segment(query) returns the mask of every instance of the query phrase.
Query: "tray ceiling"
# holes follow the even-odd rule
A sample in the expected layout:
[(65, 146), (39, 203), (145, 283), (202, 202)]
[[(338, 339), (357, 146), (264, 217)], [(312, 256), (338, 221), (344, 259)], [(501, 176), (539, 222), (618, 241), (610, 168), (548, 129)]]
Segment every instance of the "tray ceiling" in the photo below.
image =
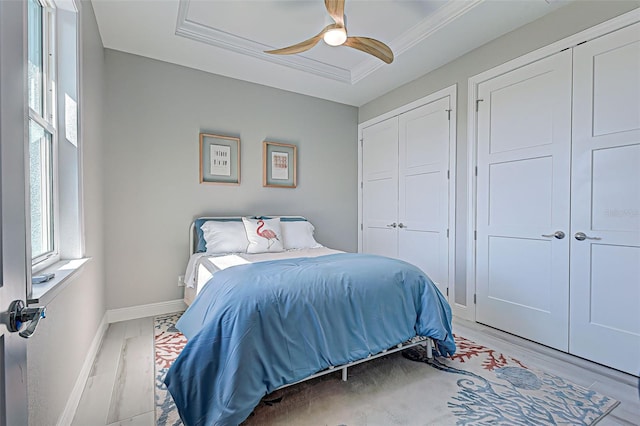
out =
[(263, 51), (295, 44), (314, 36), (331, 21), (321, 0), (92, 0), (103, 43), (105, 47), (193, 68), (212, 73), (356, 106), (361, 105), (444, 64), (485, 43), (563, 6), (567, 1), (527, 0), (422, 0), (346, 0), (345, 12), (349, 34), (379, 39), (391, 47), (396, 59), (390, 66), (371, 56), (347, 47), (331, 47), (322, 42), (310, 50), (298, 55), (268, 55)]

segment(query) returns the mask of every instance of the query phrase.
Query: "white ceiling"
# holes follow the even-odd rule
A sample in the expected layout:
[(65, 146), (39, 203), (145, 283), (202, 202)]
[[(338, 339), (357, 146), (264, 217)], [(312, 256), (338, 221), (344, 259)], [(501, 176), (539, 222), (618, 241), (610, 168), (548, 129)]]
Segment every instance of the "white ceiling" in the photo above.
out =
[(377, 58), (347, 47), (330, 47), (321, 42), (309, 51), (296, 55), (269, 55), (262, 51), (292, 45), (316, 35), (331, 21), (321, 0), (92, 0), (104, 47), (185, 66), (217, 74), (355, 106), (360, 106), (403, 84), (415, 79), (500, 36), (557, 9), (571, 0), (346, 0), (345, 9), (349, 34), (376, 38), (390, 46), (396, 56), (394, 62), (388, 66)]

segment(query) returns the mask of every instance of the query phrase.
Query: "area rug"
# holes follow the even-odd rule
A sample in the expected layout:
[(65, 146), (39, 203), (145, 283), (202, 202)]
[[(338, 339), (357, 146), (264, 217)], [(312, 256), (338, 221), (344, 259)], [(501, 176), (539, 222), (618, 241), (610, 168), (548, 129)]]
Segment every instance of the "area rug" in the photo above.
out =
[[(266, 396), (243, 424), (248, 425), (482, 425), (592, 425), (599, 421), (618, 405), (617, 401), (552, 374), (531, 368), (514, 358), (473, 342), (460, 336), (455, 336), (458, 351), (453, 357), (428, 360), (424, 348), (416, 347), (349, 368), (349, 380), (343, 383), (338, 372), (283, 389)], [(186, 343), (186, 339), (174, 326), (180, 314), (155, 317), (156, 424), (176, 426), (182, 425), (174, 403), (163, 382), (166, 372)]]

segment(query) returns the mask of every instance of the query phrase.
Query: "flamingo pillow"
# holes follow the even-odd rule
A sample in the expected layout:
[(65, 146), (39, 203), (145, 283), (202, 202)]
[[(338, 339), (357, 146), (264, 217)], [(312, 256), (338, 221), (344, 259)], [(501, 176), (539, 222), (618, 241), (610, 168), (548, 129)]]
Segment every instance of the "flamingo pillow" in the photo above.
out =
[(283, 246), (283, 242), (279, 218), (267, 219), (249, 219), (243, 216), (243, 221), (249, 244), (247, 248), (247, 253), (280, 252), (284, 250)]

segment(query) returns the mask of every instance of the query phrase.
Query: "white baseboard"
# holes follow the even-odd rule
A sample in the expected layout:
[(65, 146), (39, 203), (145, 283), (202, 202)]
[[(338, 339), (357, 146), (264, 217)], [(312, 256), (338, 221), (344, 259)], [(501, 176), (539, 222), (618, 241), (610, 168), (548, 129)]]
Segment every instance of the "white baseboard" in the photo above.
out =
[(75, 415), (76, 411), (81, 399), (82, 394), (97, 355), (108, 327), (107, 312), (105, 312), (97, 331), (85, 358), (82, 368), (73, 388), (63, 412), (57, 423), (58, 426), (66, 426), (71, 424)]
[(107, 311), (107, 315), (108, 323), (111, 323), (153, 316), (171, 313), (181, 311), (186, 309), (186, 305), (182, 299), (170, 301), (129, 307), (125, 308), (112, 309)]
[(182, 299), (171, 301), (130, 307), (117, 309), (107, 310), (104, 315), (85, 358), (82, 368), (73, 388), (63, 412), (58, 421), (56, 426), (67, 426), (71, 424), (77, 410), (83, 392), (90, 373), (107, 330), (110, 323), (176, 312), (186, 309), (186, 305)]

